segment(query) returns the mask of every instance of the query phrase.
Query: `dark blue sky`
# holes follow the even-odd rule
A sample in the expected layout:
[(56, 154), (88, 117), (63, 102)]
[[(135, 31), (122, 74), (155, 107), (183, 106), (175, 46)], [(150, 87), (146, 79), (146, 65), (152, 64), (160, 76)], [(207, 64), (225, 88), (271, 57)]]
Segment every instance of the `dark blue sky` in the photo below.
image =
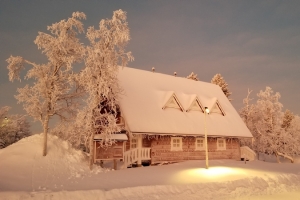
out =
[[(92, 26), (98, 26), (99, 21), (104, 18), (111, 18), (113, 11), (119, 9), (126, 11), (132, 38), (127, 49), (133, 53), (136, 60), (128, 65), (131, 67), (148, 70), (155, 66), (157, 72), (172, 74), (175, 70), (179, 76), (186, 76), (192, 72), (197, 73), (200, 80), (209, 82), (216, 73), (221, 73), (229, 85), (229, 89), (232, 91), (233, 105), (238, 111), (242, 106), (242, 100), (247, 94), (248, 88), (253, 90), (252, 97), (255, 98), (259, 90), (264, 90), (266, 86), (270, 86), (275, 92), (279, 92), (282, 96), (280, 100), (283, 104), (285, 109), (289, 109), (296, 114), (300, 114), (300, 94), (299, 90), (300, 80), (300, 1), (198, 1), (177, 1), (173, 0), (155, 1), (123, 1), (69, 0), (59, 1), (54, 0), (44, 1), (40, 0), (20, 1), (0, 1), (0, 107), (7, 105), (12, 107), (11, 113), (24, 113), (22, 106), (17, 104), (14, 96), (18, 87), (24, 86), (27, 81), (9, 83), (7, 73), (8, 73), (6, 60), (10, 55), (19, 56), (38, 63), (45, 62), (44, 57), (33, 42), (39, 31), (47, 32), (47, 26), (71, 16), (72, 12), (77, 11), (85, 12), (88, 19), (84, 21), (85, 27)], [(39, 129), (34, 127), (34, 131)]]

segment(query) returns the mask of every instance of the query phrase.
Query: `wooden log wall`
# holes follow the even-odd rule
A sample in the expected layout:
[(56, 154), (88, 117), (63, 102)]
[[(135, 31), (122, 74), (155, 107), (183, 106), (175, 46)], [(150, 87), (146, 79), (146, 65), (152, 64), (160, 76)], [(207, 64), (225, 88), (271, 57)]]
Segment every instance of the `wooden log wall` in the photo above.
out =
[[(153, 163), (165, 161), (173, 161), (194, 160), (205, 160), (205, 150), (195, 150), (195, 143), (196, 137), (182, 137), (182, 151), (171, 151), (171, 137), (167, 136), (163, 136), (155, 139), (150, 139), (144, 138), (142, 141), (147, 140), (151, 141), (151, 162)], [(240, 160), (240, 148), (238, 139), (231, 138), (226, 140), (226, 150), (217, 150), (217, 138), (208, 138), (208, 156), (210, 160), (217, 159), (231, 159)]]
[(117, 142), (110, 147), (106, 148), (100, 147), (100, 145), (97, 141), (96, 144), (96, 153), (95, 158), (96, 160), (101, 159), (106, 160), (117, 159), (115, 158), (122, 159), (123, 157), (123, 142)]

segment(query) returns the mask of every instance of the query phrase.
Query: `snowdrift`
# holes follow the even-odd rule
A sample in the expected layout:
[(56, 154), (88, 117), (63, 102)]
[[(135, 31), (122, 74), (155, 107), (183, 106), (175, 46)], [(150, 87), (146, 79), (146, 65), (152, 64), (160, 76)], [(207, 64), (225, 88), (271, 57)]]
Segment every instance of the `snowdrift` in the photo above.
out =
[(85, 154), (72, 148), (67, 142), (61, 140), (55, 136), (49, 135), (48, 142), (48, 153), (47, 157), (42, 157), (42, 135), (33, 135), (18, 142), (0, 151), (0, 200), (29, 199), (45, 199), (60, 200), (64, 199), (115, 200), (128, 199), (132, 200), (149, 199), (170, 199), (174, 200), (205, 199), (280, 199), (284, 198), (293, 199), (300, 199), (300, 164), (283, 163), (279, 164), (260, 161), (246, 162), (227, 160), (210, 160), (210, 169), (204, 169), (205, 161), (190, 161), (166, 165), (126, 169), (114, 171), (109, 168), (101, 168), (97, 165), (92, 172), (88, 169), (88, 162)]
[[(0, 158), (1, 162), (0, 167), (0, 190), (19, 190), (28, 191), (51, 190), (59, 190), (64, 189), (65, 184), (69, 184), (76, 183), (78, 178), (85, 177), (86, 173), (90, 174), (87, 158), (81, 151), (73, 149), (66, 141), (62, 141), (56, 136), (48, 135), (48, 153), (46, 157), (42, 156), (42, 145), (43, 139), (42, 134), (37, 134), (23, 139), (18, 142), (11, 145), (4, 149), (0, 150)], [(97, 168), (94, 173), (96, 172), (101, 168)]]

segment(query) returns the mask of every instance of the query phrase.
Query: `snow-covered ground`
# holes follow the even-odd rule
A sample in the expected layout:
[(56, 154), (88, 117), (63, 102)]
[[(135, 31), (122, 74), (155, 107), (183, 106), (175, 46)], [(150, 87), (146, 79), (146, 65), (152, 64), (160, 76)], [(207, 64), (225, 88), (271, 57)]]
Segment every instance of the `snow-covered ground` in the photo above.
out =
[(54, 136), (49, 135), (48, 144), (48, 154), (45, 158), (41, 156), (42, 144), (42, 135), (35, 135), (24, 139), (0, 151), (0, 199), (14, 200), (21, 199), (86, 199), (91, 200), (96, 199), (103, 200), (116, 199), (114, 200), (128, 199), (132, 200), (149, 199), (173, 200), (206, 199), (300, 199), (300, 163), (291, 164), (287, 162), (280, 164), (269, 162), (259, 161), (247, 162), (228, 160), (210, 160), (210, 169), (204, 169), (205, 161), (190, 161), (164, 165), (125, 169), (113, 171), (109, 167), (111, 163), (105, 163), (106, 169), (96, 166), (92, 172), (88, 169), (87, 158), (82, 152), (72, 149), (68, 144)]

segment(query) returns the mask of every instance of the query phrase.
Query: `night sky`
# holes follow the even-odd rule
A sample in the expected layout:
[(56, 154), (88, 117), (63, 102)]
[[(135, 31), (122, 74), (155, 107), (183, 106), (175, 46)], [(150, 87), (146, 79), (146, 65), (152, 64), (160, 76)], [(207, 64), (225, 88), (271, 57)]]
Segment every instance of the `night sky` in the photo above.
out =
[[(122, 1), (70, 0), (58, 1), (52, 0), (46, 1), (38, 0), (24, 1), (26, 0), (0, 1), (0, 106), (11, 106), (10, 114), (25, 113), (14, 97), (18, 87), (23, 87), (27, 81), (9, 83), (6, 59), (11, 55), (23, 57), (28, 60), (40, 63), (46, 62), (45, 57), (33, 42), (39, 31), (47, 32), (47, 26), (71, 16), (74, 11), (84, 12), (87, 16), (87, 20), (83, 21), (86, 28), (90, 26), (98, 27), (99, 21), (104, 18), (111, 18), (114, 10), (121, 9), (127, 12), (131, 36), (131, 40), (127, 48), (128, 51), (132, 51), (135, 60), (129, 64), (130, 67), (148, 70), (155, 66), (156, 72), (172, 75), (176, 71), (178, 76), (186, 77), (192, 72), (196, 73), (201, 81), (209, 82), (216, 73), (220, 73), (227, 82), (232, 93), (232, 103), (238, 111), (243, 105), (242, 100), (246, 97), (248, 88), (253, 90), (252, 96), (256, 102), (256, 94), (261, 90), (265, 90), (267, 85), (282, 96), (280, 100), (284, 107), (283, 110), (288, 109), (296, 114), (300, 115), (300, 96), (299, 92), (300, 80), (300, 12), (300, 1), (209, 1), (190, 0), (186, 1), (165, 0), (157, 1)], [(34, 124), (32, 128), (33, 132), (37, 132), (42, 129), (38, 124)]]

